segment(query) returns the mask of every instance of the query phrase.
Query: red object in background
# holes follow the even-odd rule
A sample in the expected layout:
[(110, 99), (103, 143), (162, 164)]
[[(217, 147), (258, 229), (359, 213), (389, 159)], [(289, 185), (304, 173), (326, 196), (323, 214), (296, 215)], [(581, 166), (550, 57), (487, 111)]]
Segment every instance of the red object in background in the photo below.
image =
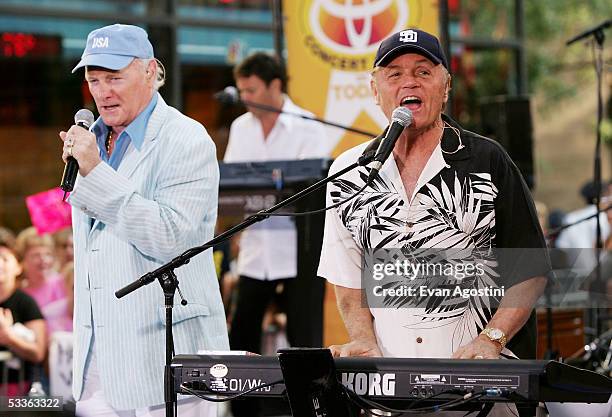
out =
[(39, 234), (52, 233), (71, 226), (71, 207), (68, 203), (63, 201), (63, 191), (58, 187), (26, 197), (26, 203), (32, 223), (36, 228)]
[(448, 2), (448, 6), (447, 6), (450, 13), (458, 13), (460, 6), (460, 0), (447, 0)]
[(58, 56), (61, 52), (61, 37), (59, 36), (33, 34), (17, 32), (2, 32), (0, 35), (0, 51), (2, 57), (11, 58), (38, 57), (53, 57)]

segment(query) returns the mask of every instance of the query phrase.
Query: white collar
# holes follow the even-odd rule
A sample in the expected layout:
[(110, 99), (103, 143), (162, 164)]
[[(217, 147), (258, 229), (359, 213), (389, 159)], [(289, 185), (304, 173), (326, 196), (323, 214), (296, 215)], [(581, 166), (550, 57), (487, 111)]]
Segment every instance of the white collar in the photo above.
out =
[[(282, 111), (284, 112), (279, 114), (278, 122), (282, 124), (288, 130), (292, 128), (296, 118), (293, 114), (300, 113), (301, 113), (300, 109), (292, 102), (288, 95), (284, 94), (283, 97), (283, 102)], [(286, 114), (291, 112), (292, 114)]]
[(421, 172), (410, 198), (408, 198), (406, 190), (405, 190), (394, 155), (393, 158), (389, 158), (383, 166), (381, 170), (381, 175), (385, 175), (390, 179), (397, 189), (403, 190), (404, 198), (407, 198), (407, 203), (412, 202), (417, 192), (443, 169), (450, 167), (445, 161), (440, 143), (438, 143), (429, 158), (425, 166)]

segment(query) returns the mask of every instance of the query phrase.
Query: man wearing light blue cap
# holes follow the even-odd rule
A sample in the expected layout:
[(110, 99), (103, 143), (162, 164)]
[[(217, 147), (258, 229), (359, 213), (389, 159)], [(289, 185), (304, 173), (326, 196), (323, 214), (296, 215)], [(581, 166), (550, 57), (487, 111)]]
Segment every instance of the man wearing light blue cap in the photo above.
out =
[(154, 57), (153, 48), (148, 39), (148, 35), (142, 28), (130, 25), (115, 24), (92, 31), (88, 36), (86, 47), (79, 62), (72, 71), (73, 73), (80, 68), (88, 66), (95, 66), (115, 70), (120, 70), (124, 68), (132, 62), (134, 58), (146, 59), (150, 59)]
[[(72, 206), (75, 254), (74, 368), (73, 391), (79, 416), (163, 416), (165, 412), (163, 382), (165, 335), (165, 314), (163, 293), (157, 285), (145, 286), (119, 300), (113, 293), (188, 249), (212, 238), (217, 211), (218, 168), (214, 143), (203, 126), (166, 104), (157, 90), (164, 82), (163, 66), (154, 57), (153, 48), (145, 31), (137, 26), (115, 24), (92, 31), (80, 61), (72, 72), (84, 67), (86, 80), (100, 116), (88, 131), (76, 125), (59, 135), (64, 142), (62, 159), (73, 157), (79, 162), (79, 175), (69, 201)], [(176, 302), (173, 319), (175, 353), (196, 353), (199, 349), (211, 350), (228, 349), (224, 311), (219, 292), (211, 251), (206, 251), (177, 271), (181, 291), (189, 301), (185, 307)], [(217, 411), (210, 403), (189, 399), (179, 401), (179, 415), (215, 416)]]

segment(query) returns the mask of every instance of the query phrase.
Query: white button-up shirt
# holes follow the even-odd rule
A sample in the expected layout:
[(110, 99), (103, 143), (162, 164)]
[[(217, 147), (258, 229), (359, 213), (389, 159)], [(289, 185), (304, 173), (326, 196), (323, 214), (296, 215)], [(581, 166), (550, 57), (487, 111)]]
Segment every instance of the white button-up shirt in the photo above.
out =
[[(280, 114), (271, 132), (264, 138), (261, 123), (252, 113), (248, 112), (237, 118), (231, 125), (228, 145), (223, 162), (240, 162), (324, 158), (329, 156), (333, 143), (326, 137), (324, 128), (320, 123), (287, 114)], [(250, 227), (242, 233), (238, 261), (238, 274), (262, 280), (271, 280), (295, 277), (297, 273), (297, 234), (294, 219), (287, 217), (272, 217)], [(304, 114), (312, 117), (314, 115), (295, 105), (288, 97), (284, 95), (284, 103), (282, 110), (286, 112)]]

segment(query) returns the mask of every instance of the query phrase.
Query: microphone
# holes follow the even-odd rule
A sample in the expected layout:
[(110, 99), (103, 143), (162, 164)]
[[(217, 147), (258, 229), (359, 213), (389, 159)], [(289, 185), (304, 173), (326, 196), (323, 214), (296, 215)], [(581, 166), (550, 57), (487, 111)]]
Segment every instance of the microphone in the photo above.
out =
[(413, 116), (411, 111), (404, 107), (397, 107), (392, 114), (392, 122), (388, 129), (386, 134), (381, 141), (371, 166), (371, 169), (368, 177), (367, 184), (370, 184), (376, 176), (384, 163), (390, 155), (399, 137), (405, 128), (411, 124), (413, 120)]
[(240, 102), (240, 98), (239, 93), (236, 87), (232, 86), (228, 86), (221, 91), (214, 94), (213, 97), (218, 101), (223, 104), (236, 104)]
[[(60, 187), (64, 192), (64, 201), (67, 193), (72, 191), (74, 187), (79, 167), (77, 160), (73, 157), (69, 156), (65, 165)], [(94, 121), (94, 115), (89, 109), (81, 109), (75, 114), (74, 119), (76, 125), (88, 130)]]
[(299, 113), (295, 113), (283, 110), (266, 104), (249, 101), (241, 99), (238, 89), (233, 86), (229, 86), (212, 95), (214, 98), (222, 104), (229, 105), (233, 105), (241, 103), (245, 106), (250, 107), (257, 108), (266, 111), (281, 114), (285, 114), (307, 120), (314, 121), (330, 126), (336, 127), (365, 136), (371, 137), (375, 136), (373, 133), (347, 126)]
[(366, 148), (358, 159), (358, 165), (363, 166), (370, 164), (373, 160), (375, 156), (377, 150), (380, 145), (381, 140), (385, 137), (388, 131), (389, 127), (388, 125), (381, 134), (376, 137), (372, 140), (370, 142)]

